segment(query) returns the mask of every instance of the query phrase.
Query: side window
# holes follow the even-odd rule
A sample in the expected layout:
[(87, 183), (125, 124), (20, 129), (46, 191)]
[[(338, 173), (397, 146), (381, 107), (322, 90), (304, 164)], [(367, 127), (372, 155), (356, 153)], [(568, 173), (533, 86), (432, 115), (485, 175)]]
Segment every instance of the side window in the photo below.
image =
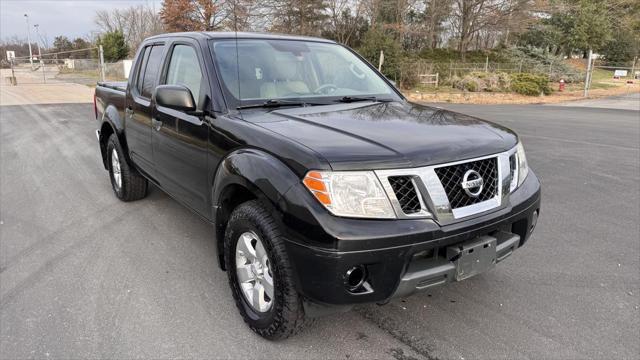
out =
[(145, 71), (148, 59), (149, 54), (151, 47), (149, 46), (144, 48), (144, 50), (141, 54), (142, 57), (141, 60), (136, 80), (136, 90), (139, 95), (142, 91), (142, 85)]
[(188, 88), (191, 92), (196, 103), (198, 103), (202, 82), (202, 74), (197, 55), (195, 49), (190, 46), (184, 45), (176, 45), (172, 53), (167, 74), (166, 84), (171, 85), (182, 85)]
[(152, 47), (148, 58), (143, 80), (142, 87), (141, 95), (146, 98), (151, 98), (153, 91), (155, 87), (156, 81), (161, 69), (162, 65), (162, 55), (164, 47), (163, 45), (158, 45)]

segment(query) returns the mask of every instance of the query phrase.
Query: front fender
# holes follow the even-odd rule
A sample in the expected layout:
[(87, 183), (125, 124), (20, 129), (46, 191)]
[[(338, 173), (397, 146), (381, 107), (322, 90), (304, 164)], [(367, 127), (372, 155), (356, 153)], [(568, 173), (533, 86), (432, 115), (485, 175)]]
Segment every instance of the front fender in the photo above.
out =
[[(293, 186), (300, 182), (300, 178), (280, 160), (268, 153), (257, 149), (246, 148), (234, 151), (225, 157), (220, 163), (216, 171), (212, 188), (212, 216), (215, 226), (218, 255), (221, 267), (224, 268), (223, 257), (223, 241), (227, 222), (233, 208), (246, 199), (257, 198), (267, 207), (273, 209), (276, 214), (275, 218), (279, 221), (278, 200)], [(246, 191), (250, 192), (251, 196), (247, 197)], [(239, 194), (238, 189), (242, 189)]]
[(224, 158), (219, 165), (215, 175), (212, 193), (212, 202), (214, 209), (220, 206), (221, 196), (225, 188), (232, 184), (240, 185), (248, 189), (257, 197), (267, 201), (275, 206), (280, 198), (291, 186), (301, 181), (299, 177), (281, 161), (275, 157), (263, 151), (255, 149), (240, 149), (231, 153)]

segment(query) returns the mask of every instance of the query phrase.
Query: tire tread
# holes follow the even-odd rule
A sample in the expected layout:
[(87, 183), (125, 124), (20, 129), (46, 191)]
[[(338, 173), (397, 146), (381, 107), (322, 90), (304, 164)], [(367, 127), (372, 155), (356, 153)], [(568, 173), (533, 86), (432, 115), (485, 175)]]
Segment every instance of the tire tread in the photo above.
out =
[(282, 236), (278, 225), (269, 212), (258, 200), (251, 200), (240, 205), (234, 210), (230, 218), (225, 235), (225, 263), (233, 264), (229, 250), (232, 246), (233, 234), (233, 224), (241, 220), (248, 220), (254, 223), (266, 239), (263, 239), (263, 244), (270, 249), (271, 256), (277, 258), (272, 260), (272, 264), (277, 267), (276, 292), (281, 292), (282, 302), (282, 308), (276, 306), (273, 321), (269, 326), (264, 328), (256, 327), (251, 318), (246, 315), (244, 311), (242, 294), (237, 291), (234, 269), (228, 265), (227, 270), (235, 302), (245, 321), (253, 331), (268, 339), (274, 340), (287, 338), (297, 333), (305, 327), (309, 322), (305, 315), (301, 297), (295, 289), (294, 270), (292, 265), (288, 258), (285, 246), (285, 241)]
[(146, 197), (148, 188), (148, 180), (144, 177), (127, 162), (124, 152), (115, 134), (113, 134), (108, 138), (107, 149), (107, 159), (109, 172), (111, 177), (111, 154), (113, 149), (115, 148), (118, 154), (120, 160), (120, 164), (122, 180), (121, 192), (119, 194), (114, 188), (114, 192), (120, 200), (127, 202), (139, 200)]

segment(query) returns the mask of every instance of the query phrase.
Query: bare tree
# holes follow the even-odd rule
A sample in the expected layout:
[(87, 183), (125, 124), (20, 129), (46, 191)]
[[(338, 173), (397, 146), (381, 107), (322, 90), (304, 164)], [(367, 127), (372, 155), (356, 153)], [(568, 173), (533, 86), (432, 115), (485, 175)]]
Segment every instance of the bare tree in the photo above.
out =
[(364, 0), (326, 0), (327, 23), (323, 34), (326, 34), (338, 42), (352, 46), (356, 44), (368, 27), (368, 22), (364, 15), (364, 11), (366, 3)]
[(452, 0), (426, 0), (425, 17), (425, 34), (429, 42), (429, 48), (436, 48), (440, 43), (442, 38), (442, 34), (446, 29), (444, 25), (445, 21), (451, 15), (452, 7)]
[(110, 11), (104, 10), (96, 11), (95, 22), (103, 32), (122, 31), (130, 51), (135, 52), (141, 42), (147, 37), (164, 32), (164, 27), (162, 22), (160, 16), (154, 8), (146, 5), (138, 5), (123, 9), (114, 9)]
[(368, 3), (372, 26), (375, 27), (381, 27), (389, 30), (393, 30), (399, 40), (403, 39), (403, 35), (405, 30), (406, 15), (412, 10), (413, 0), (369, 0)]
[(230, 15), (223, 27), (232, 31), (265, 31), (266, 25), (270, 21), (264, 16), (265, 11), (259, 0), (229, 0), (229, 7), (232, 14)]
[[(402, 38), (404, 50), (413, 51), (418, 51), (424, 48), (434, 48), (441, 42), (442, 24), (447, 18), (450, 12), (451, 5), (451, 0), (412, 0), (407, 3), (407, 7), (402, 14), (400, 20), (404, 23), (402, 27)], [(394, 28), (400, 28), (397, 24)]]
[[(14, 34), (13, 36), (5, 38), (0, 41), (0, 54), (2, 54), (2, 58), (0, 58), (3, 66), (8, 66), (8, 62), (3, 58), (7, 51), (14, 51), (16, 57), (29, 57), (29, 51), (27, 39), (21, 38)], [(31, 46), (35, 47), (36, 43)]]
[(319, 36), (323, 26), (327, 17), (325, 0), (264, 0), (260, 2), (261, 8), (261, 12), (269, 21), (267, 28), (271, 31), (286, 33), (291, 33), (301, 35)]
[(493, 46), (498, 40), (500, 34), (509, 30), (509, 25), (513, 20), (513, 14), (520, 10), (529, 1), (509, 0), (454, 0), (450, 23), (451, 23), (451, 28), (457, 39), (457, 47), (460, 52), (463, 59), (472, 42), (475, 43), (476, 48), (488, 48)]
[(228, 30), (228, 20), (232, 18), (234, 5), (238, 4), (232, 1), (216, 0), (164, 0), (160, 12), (160, 16), (168, 31), (172, 32), (189, 31), (205, 31)]

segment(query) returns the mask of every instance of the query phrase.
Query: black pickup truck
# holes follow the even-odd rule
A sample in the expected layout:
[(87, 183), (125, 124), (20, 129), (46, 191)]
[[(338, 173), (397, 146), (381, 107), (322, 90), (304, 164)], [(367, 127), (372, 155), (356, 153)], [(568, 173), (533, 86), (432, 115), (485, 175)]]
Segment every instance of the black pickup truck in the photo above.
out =
[(146, 38), (139, 50), (127, 83), (98, 83), (95, 96), (96, 131), (104, 165), (116, 196), (125, 202), (145, 198), (149, 181), (213, 225), (212, 239), (217, 245), (219, 266), (226, 271), (237, 307), (251, 330), (269, 339), (288, 337), (303, 325), (305, 319), (331, 312), (347, 310), (356, 303), (381, 303), (449, 282), (463, 280), (493, 267), (527, 242), (537, 222), (540, 206), (540, 183), (529, 168), (522, 145), (515, 133), (501, 126), (469, 116), (408, 102), (389, 80), (349, 48), (324, 39), (249, 33), (177, 33)]

